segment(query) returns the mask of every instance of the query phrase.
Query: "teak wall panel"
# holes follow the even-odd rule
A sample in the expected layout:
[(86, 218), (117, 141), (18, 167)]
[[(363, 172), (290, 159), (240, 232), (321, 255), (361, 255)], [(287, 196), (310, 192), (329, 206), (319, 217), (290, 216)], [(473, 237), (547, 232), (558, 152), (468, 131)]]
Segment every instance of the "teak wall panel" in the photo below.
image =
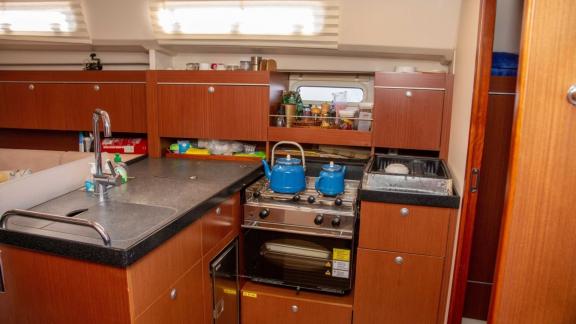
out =
[(0, 127), (9, 128), (22, 128), (26, 127), (34, 129), (39, 127), (36, 102), (37, 100), (35, 95), (33, 95), (33, 90), (29, 89), (29, 84), (19, 83), (0, 83)]

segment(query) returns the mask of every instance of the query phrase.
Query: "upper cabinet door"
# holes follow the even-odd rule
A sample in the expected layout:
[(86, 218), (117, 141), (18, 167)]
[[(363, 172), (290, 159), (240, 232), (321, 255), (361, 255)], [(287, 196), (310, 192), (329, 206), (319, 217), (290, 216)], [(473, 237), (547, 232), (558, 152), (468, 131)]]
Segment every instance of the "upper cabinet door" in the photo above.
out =
[(445, 91), (441, 90), (430, 90), (403, 88), (399, 89), (393, 88), (375, 88), (374, 129), (374, 143), (377, 147), (400, 148), (424, 150), (439, 150), (441, 142), (443, 108)]
[(266, 137), (268, 104), (269, 90), (269, 86), (237, 86), (220, 85), (209, 87), (209, 97), (211, 98), (212, 104), (208, 112), (209, 138), (227, 140), (242, 140), (265, 141)]
[(124, 132), (136, 132), (143, 133), (147, 131), (146, 122), (146, 91), (145, 84), (131, 84), (127, 83), (123, 84), (118, 83), (102, 84), (95, 83), (87, 85), (90, 88), (88, 90), (94, 98), (94, 103), (90, 110), (90, 117), (95, 108), (100, 108), (107, 111), (110, 116), (113, 131)]
[(209, 109), (211, 97), (208, 86), (204, 85), (178, 84), (160, 84), (158, 87), (158, 105), (159, 127), (159, 135), (163, 137), (208, 138), (207, 113)]
[(36, 86), (32, 83), (0, 83), (0, 127), (7, 128), (38, 128), (38, 116), (36, 113), (36, 97), (35, 92)]

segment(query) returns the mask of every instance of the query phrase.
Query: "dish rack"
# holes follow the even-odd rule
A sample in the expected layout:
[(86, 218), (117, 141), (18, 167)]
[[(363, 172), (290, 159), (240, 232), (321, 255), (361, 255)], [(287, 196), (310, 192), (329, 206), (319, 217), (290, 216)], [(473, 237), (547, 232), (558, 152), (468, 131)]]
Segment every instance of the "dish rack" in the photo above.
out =
[[(372, 190), (409, 192), (442, 195), (453, 195), (453, 183), (451, 175), (444, 161), (436, 158), (427, 158), (408, 156), (377, 154), (370, 159), (364, 172), (363, 183), (363, 189)], [(386, 172), (386, 168), (392, 164), (403, 164), (408, 170), (408, 174), (399, 174)]]

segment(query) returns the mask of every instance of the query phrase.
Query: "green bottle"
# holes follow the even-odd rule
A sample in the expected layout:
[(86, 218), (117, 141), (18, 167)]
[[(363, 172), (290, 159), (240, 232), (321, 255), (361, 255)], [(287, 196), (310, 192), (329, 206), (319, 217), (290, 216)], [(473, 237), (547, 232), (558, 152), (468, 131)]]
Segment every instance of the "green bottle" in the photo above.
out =
[(116, 153), (114, 159), (115, 165), (114, 169), (116, 173), (118, 173), (121, 177), (121, 181), (123, 184), (127, 182), (128, 178), (127, 165), (123, 162), (119, 153)]

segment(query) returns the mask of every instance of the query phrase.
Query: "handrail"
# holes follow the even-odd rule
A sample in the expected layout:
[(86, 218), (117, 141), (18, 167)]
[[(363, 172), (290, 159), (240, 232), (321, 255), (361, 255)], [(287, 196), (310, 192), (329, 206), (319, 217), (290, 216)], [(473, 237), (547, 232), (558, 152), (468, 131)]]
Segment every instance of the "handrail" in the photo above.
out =
[(103, 226), (96, 222), (90, 220), (70, 218), (63, 216), (52, 214), (38, 212), (26, 210), (17, 209), (13, 209), (5, 212), (0, 218), (0, 229), (7, 229), (7, 222), (9, 218), (13, 216), (17, 216), (26, 217), (63, 223), (93, 228), (102, 238), (103, 242), (106, 246), (111, 246), (111, 240), (109, 235), (106, 231)]

